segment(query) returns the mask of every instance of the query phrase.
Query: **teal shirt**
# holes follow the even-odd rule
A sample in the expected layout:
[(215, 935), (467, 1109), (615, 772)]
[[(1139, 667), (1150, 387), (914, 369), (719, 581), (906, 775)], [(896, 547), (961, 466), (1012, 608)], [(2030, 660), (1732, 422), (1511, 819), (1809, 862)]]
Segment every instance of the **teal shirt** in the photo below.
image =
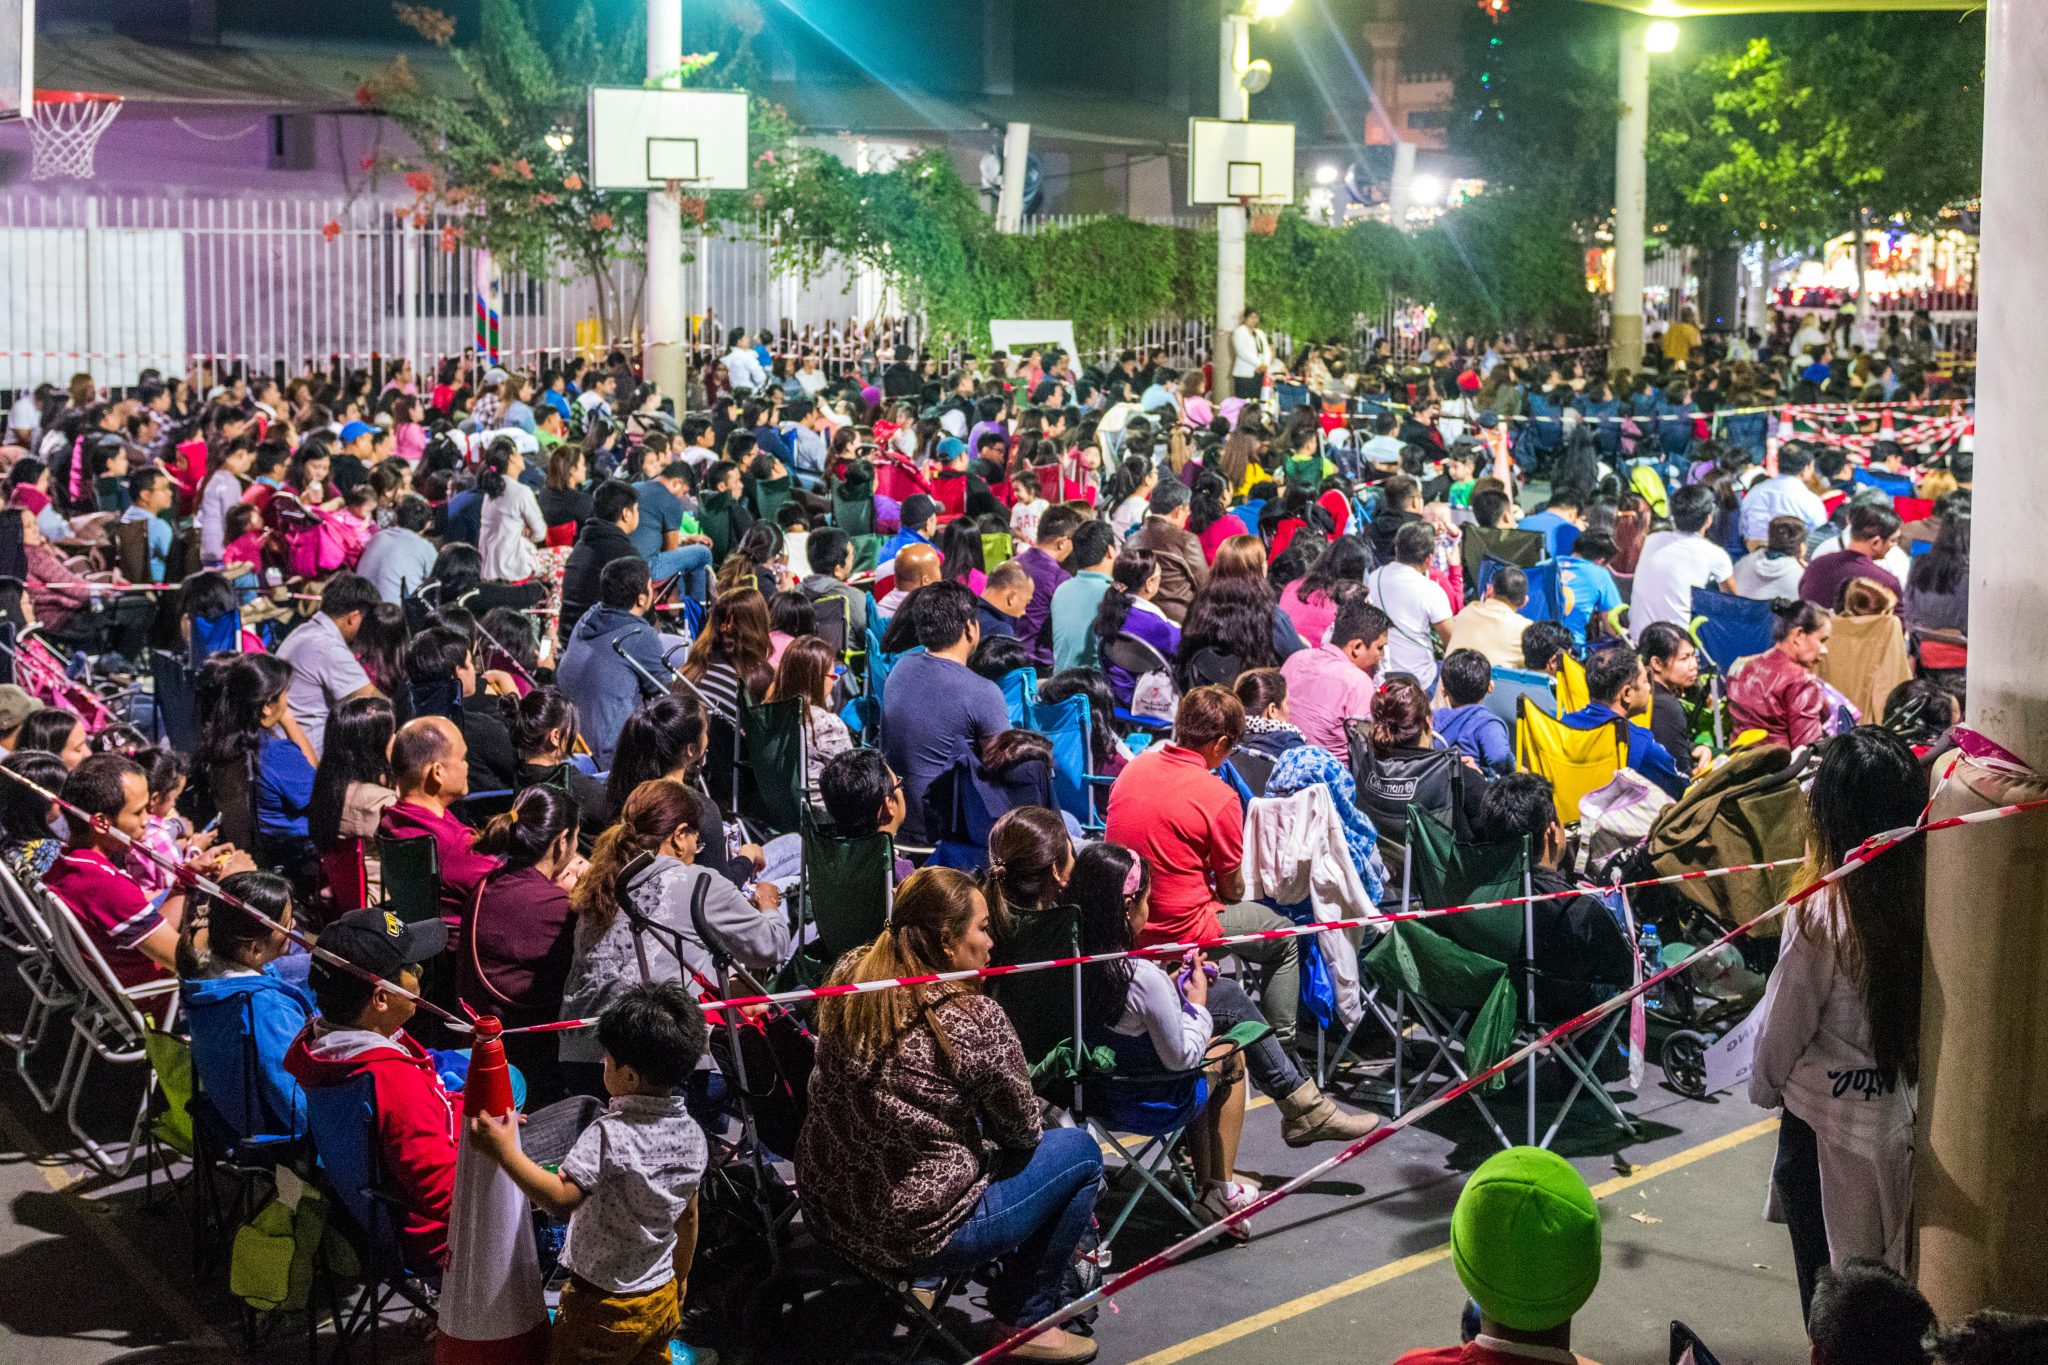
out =
[(1051, 602), (1051, 622), (1055, 672), (1075, 668), (1097, 667), (1097, 647), (1093, 627), (1102, 599), (1114, 582), (1109, 575), (1091, 570), (1083, 570), (1057, 588)]

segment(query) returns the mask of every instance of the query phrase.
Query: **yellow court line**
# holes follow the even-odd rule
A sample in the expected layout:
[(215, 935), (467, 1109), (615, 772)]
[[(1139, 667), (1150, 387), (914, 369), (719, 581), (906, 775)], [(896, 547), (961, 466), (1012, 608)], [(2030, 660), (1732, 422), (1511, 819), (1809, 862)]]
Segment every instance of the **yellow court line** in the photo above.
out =
[(71, 1190), (85, 1178), (66, 1165), (48, 1163), (36, 1140), (12, 1112), (0, 1104), (0, 1137), (35, 1163), (51, 1189), (66, 1201), (89, 1233), (141, 1289), (166, 1311), (189, 1342), (199, 1343), (217, 1350), (228, 1350), (228, 1344), (222, 1334), (198, 1312), (187, 1295), (171, 1285), (159, 1269), (96, 1202)]
[[(1372, 1270), (1134, 1360), (1129, 1365), (1173, 1365), (1341, 1300), (1450, 1258), (1450, 1248), (1447, 1243), (1382, 1265)], [(1779, 1128), (1779, 1119), (1771, 1117), (1591, 1187), (1596, 1199), (1607, 1197), (1747, 1143)]]

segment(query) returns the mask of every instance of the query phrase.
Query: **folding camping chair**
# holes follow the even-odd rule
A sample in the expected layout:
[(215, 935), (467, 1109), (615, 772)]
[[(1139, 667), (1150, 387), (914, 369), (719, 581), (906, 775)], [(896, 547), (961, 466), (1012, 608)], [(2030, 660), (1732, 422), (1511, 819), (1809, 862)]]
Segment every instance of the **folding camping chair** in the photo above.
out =
[(1557, 715), (1578, 712), (1591, 704), (1590, 688), (1584, 664), (1567, 651), (1558, 655), (1559, 671), (1556, 678)]
[(1153, 646), (1135, 635), (1122, 633), (1103, 644), (1100, 652), (1105, 670), (1112, 668), (1120, 670), (1130, 678), (1133, 690), (1119, 699), (1116, 715), (1118, 723), (1155, 730), (1172, 725), (1170, 719), (1137, 715), (1130, 710), (1138, 680), (1151, 673), (1161, 673), (1171, 680), (1173, 676), (1172, 663)]
[(178, 981), (170, 976), (129, 987), (120, 983), (71, 911), (45, 894), (40, 910), (51, 929), (56, 959), (81, 991), (71, 1017), (73, 1032), (56, 1091), (65, 1098), (67, 1125), (82, 1145), (88, 1160), (105, 1174), (118, 1179), (126, 1174), (142, 1151), (154, 1077), (146, 1083), (124, 1146), (118, 1156), (88, 1133), (79, 1115), (79, 1105), (87, 1090), (87, 1074), (93, 1055), (115, 1067), (148, 1063), (146, 1036), (151, 1024), (142, 1007), (166, 1000), (162, 1022), (167, 1026), (176, 1018)]
[[(1039, 1095), (1068, 1112), (1136, 1175), (1141, 1184), (1102, 1233), (1099, 1247), (1105, 1254), (1149, 1191), (1195, 1228), (1205, 1225), (1193, 1208), (1199, 1197), (1175, 1160), (1185, 1134), (1185, 1120), (1121, 1136), (1095, 1117), (1087, 1102), (1088, 1091), (1111, 1086), (1159, 1088), (1197, 1085), (1204, 1069), (1268, 1035), (1271, 1026), (1261, 1023), (1241, 1024), (1217, 1040), (1230, 1043), (1230, 1049), (1194, 1071), (1133, 1074), (1117, 1071), (1107, 1050), (1087, 1046), (1082, 1009), (1082, 968), (1026, 973), (990, 979), (989, 994), (1001, 1005), (1017, 1031)], [(1011, 933), (998, 957), (1000, 966), (1080, 954), (1080, 912), (1072, 906), (1013, 916)]]
[(1484, 562), (1488, 557), (1525, 570), (1541, 562), (1547, 555), (1547, 545), (1541, 532), (1499, 528), (1488, 528), (1469, 523), (1461, 529), (1459, 553), (1468, 596), (1476, 600), (1481, 590), (1484, 573)]
[(54, 1113), (64, 1099), (62, 1087), (46, 1090), (31, 1074), (30, 1061), (45, 1040), (52, 1019), (80, 1003), (83, 991), (57, 958), (53, 931), (45, 911), (49, 901), (41, 894), (30, 895), (4, 862), (0, 862), (0, 915), (5, 917), (5, 947), (19, 958), (16, 970), (30, 994), (19, 1032), (0, 1035), (15, 1054), (15, 1069), (43, 1113)]
[(1692, 589), (1690, 629), (1698, 649), (1724, 678), (1739, 659), (1762, 653), (1772, 647), (1773, 616), (1770, 602), (1750, 599), (1705, 588)]
[(1104, 812), (1098, 809), (1097, 789), (1108, 786), (1109, 778), (1096, 776), (1093, 771), (1092, 711), (1088, 697), (1080, 692), (1056, 703), (1030, 702), (1020, 724), (1046, 735), (1053, 746), (1052, 791), (1056, 808), (1074, 818), (1086, 832), (1099, 834), (1104, 826)]
[(1517, 767), (1550, 780), (1560, 820), (1568, 825), (1578, 822), (1580, 799), (1610, 781), (1628, 763), (1628, 721), (1624, 716), (1592, 729), (1576, 729), (1542, 712), (1525, 697), (1520, 703), (1515, 738)]
[(893, 909), (895, 845), (886, 832), (848, 839), (807, 821), (804, 832), (805, 867), (795, 932), (799, 945), (778, 980), (778, 989), (819, 985), (843, 955), (872, 942), (888, 924)]
[(1495, 666), (1491, 671), (1493, 686), (1482, 704), (1506, 723), (1512, 736), (1517, 726), (1520, 702), (1525, 696), (1540, 710), (1553, 716), (1559, 713), (1555, 679), (1547, 673)]
[(812, 793), (807, 784), (807, 703), (799, 698), (754, 704), (743, 702), (740, 709), (739, 734), (742, 767), (751, 780), (742, 785), (747, 799), (738, 813), (776, 834), (802, 833)]

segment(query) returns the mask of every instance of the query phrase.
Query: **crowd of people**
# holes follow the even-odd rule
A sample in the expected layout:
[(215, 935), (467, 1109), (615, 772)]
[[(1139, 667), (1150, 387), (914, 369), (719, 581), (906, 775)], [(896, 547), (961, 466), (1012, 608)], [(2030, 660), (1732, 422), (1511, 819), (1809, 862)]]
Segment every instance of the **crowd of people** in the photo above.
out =
[[(1216, 403), (1204, 368), (1128, 351), (1094, 367), (1054, 351), (824, 368), (745, 333), (680, 403), (641, 380), (622, 354), (525, 375), (458, 357), (433, 374), (163, 379), (108, 393), (90, 376), (22, 397), (10, 413), (0, 579), (9, 660), (58, 659), (56, 691), (1, 686), (0, 852), (16, 879), (74, 913), (123, 985), (176, 976), (201, 1089), (239, 1137), (320, 1141), (309, 1095), (371, 1079), (383, 1167), (409, 1266), (432, 1279), (445, 1267), (456, 1145), (472, 1140), (569, 1229), (559, 1333), (622, 1361), (676, 1334), (703, 1181), (733, 1096), (709, 1084), (703, 999), (734, 969), (771, 980), (818, 929), (802, 890), (816, 840), (892, 840), (890, 915), (878, 938), (824, 967), (835, 985), (978, 968), (1014, 957), (1033, 916), (1071, 908), (1087, 950), (1113, 952), (1293, 926), (1273, 894), (1292, 857), (1257, 810), (1328, 810), (1323, 873), (1373, 904), (1399, 897), (1410, 822), (1425, 807), (1469, 843), (1525, 839), (1538, 864), (1540, 1009), (1559, 1018), (1628, 986), (1637, 945), (1571, 875), (1565, 802), (1488, 699), (1503, 678), (1533, 680), (1566, 730), (1625, 733), (1625, 767), (1668, 805), (1746, 746), (1820, 750), (1808, 805), (1816, 865), (1834, 867), (1869, 834), (1912, 822), (1926, 796), (1924, 764), (1964, 713), (1970, 454), (1775, 442), (1732, 411), (1813, 394), (1912, 398), (1932, 387), (1914, 355), (1672, 337), (1633, 375), (1447, 341), (1417, 365), (1322, 345)], [(850, 1258), (928, 1284), (996, 1262), (987, 1305), (1004, 1332), (1056, 1310), (1093, 1245), (1102, 1154), (1044, 1095), (1000, 996), (959, 982), (831, 996), (808, 1012), (817, 1048), (795, 1162), (806, 1228)], [(1795, 912), (1766, 999), (1752, 1098), (1785, 1112), (1776, 1180), (1820, 1344), (1828, 1297), (1910, 1264), (1907, 1247), (1921, 912), (1909, 848)], [(1097, 1087), (1112, 1117), (1179, 1105), (1201, 1218), (1234, 1221), (1260, 1187), (1234, 1165), (1247, 1085), (1271, 1098), (1288, 1146), (1356, 1140), (1381, 1120), (1337, 1104), (1302, 1066), (1320, 1027), (1302, 1003), (1322, 965), (1299, 936), (1232, 946), (1233, 977), (1199, 951), (1088, 970), (1079, 1043), (1112, 1054), (1115, 1074), (1183, 1076), (1178, 1091)], [(1453, 1238), (1488, 1338), (1553, 1345), (1598, 1275), (1598, 1214), (1553, 1312), (1510, 1310), (1489, 1277), (1521, 1278), (1518, 1223), (1486, 1191), (1532, 1180), (1586, 1221), (1584, 1183), (1560, 1160), (1517, 1149), (1474, 1175)], [(575, 1019), (594, 1026), (507, 1038), (531, 1122), (459, 1126), (460, 1055), (413, 998), (525, 1025)], [(750, 807), (742, 731), (785, 702), (801, 735), (797, 822), (772, 829)], [(1694, 592), (1769, 603), (1768, 640), (1724, 670), (1701, 657)], [(1059, 1327), (1028, 1340), (1020, 1359), (1089, 1360), (1091, 1339)], [(230, 897), (194, 896), (129, 841), (218, 878)], [(1085, 698), (1079, 750), (1058, 750), (1037, 719)], [(317, 963), (249, 906), (355, 967)], [(1854, 683), (1825, 665), (1858, 623)], [(407, 920), (377, 908), (409, 896), (432, 904)], [(1847, 1093), (1828, 1079), (1848, 1066), (1876, 1079)], [(383, 868), (417, 839), (433, 857)]]

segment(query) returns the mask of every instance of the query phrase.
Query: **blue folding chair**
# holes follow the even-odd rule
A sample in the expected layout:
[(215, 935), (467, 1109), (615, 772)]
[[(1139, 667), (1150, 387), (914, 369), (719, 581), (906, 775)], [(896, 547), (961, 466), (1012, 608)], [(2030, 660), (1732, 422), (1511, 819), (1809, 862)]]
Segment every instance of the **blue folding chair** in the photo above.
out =
[(1092, 765), (1092, 717), (1088, 697), (1078, 693), (1056, 703), (1030, 703), (1023, 725), (1049, 737), (1053, 753), (1052, 792), (1056, 808), (1073, 817), (1086, 831), (1099, 832), (1104, 826), (1096, 807), (1095, 790), (1108, 781), (1094, 777)]
[(1011, 671), (999, 681), (1009, 713), (1011, 724), (1015, 727), (1030, 728), (1030, 711), (1038, 703), (1038, 680), (1035, 670), (1025, 667)]
[[(316, 1258), (328, 1293), (337, 1340), (337, 1356), (346, 1354), (349, 1341), (368, 1335), (374, 1358), (380, 1318), (395, 1297), (433, 1318), (428, 1276), (409, 1265), (397, 1230), (396, 1201), (385, 1189), (376, 1128), (375, 1080), (364, 1075), (338, 1085), (308, 1090), (308, 1127), (322, 1178), (333, 1198), (334, 1226), (349, 1241), (357, 1256), (363, 1286), (351, 1305), (344, 1306), (341, 1287), (324, 1257)], [(320, 1316), (309, 1301), (309, 1338)]]
[(1770, 602), (1741, 597), (1706, 588), (1693, 588), (1691, 600), (1691, 632), (1701, 652), (1724, 677), (1738, 660), (1771, 649), (1773, 615)]

